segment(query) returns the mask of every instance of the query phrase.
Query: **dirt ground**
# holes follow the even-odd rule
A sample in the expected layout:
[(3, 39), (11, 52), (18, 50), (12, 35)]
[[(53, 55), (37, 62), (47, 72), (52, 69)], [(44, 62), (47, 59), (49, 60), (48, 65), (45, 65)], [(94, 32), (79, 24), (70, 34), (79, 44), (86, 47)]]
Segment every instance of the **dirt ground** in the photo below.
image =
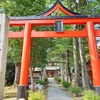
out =
[(15, 100), (13, 99), (17, 100), (15, 99), (16, 97), (17, 89), (12, 86), (8, 87), (5, 87), (4, 92), (4, 100)]
[[(16, 98), (17, 88), (15, 88), (12, 86), (8, 87), (5, 87), (4, 92), (4, 100), (16, 100)], [(44, 99), (47, 100), (47, 90), (48, 86), (46, 86), (44, 90), (44, 94), (46, 98)]]

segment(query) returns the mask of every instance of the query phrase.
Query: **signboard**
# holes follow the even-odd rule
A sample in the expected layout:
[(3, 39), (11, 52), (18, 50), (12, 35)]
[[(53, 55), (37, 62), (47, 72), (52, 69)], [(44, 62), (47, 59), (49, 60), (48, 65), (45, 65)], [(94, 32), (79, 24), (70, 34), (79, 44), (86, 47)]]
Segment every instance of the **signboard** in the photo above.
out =
[(55, 21), (55, 32), (63, 32), (63, 21), (62, 20), (59, 20)]

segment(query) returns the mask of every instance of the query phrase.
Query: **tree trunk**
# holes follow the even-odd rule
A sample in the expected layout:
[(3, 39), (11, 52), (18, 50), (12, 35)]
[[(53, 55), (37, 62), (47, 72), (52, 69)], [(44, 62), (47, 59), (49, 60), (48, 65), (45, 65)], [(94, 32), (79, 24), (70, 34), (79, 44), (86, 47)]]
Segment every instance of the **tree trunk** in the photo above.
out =
[(21, 64), (22, 63), (18, 62), (16, 63), (15, 64), (15, 76), (13, 86), (15, 87), (19, 84), (20, 76)]
[(82, 77), (82, 87), (85, 89), (91, 88), (90, 87), (88, 75), (86, 68), (86, 62), (84, 50), (83, 42), (83, 38), (79, 38), (79, 47), (80, 53), (81, 63), (82, 67), (81, 65)]
[(75, 85), (79, 86), (80, 84), (80, 70), (79, 65), (78, 52), (79, 48), (78, 43), (78, 39), (77, 38), (73, 38), (73, 48), (74, 50), (73, 51), (74, 55), (73, 53), (74, 57), (74, 65), (75, 77), (75, 81), (74, 85)]
[(43, 71), (41, 67), (41, 70), (40, 75), (42, 81), (43, 79)]
[(66, 70), (67, 82), (71, 82), (72, 81), (71, 76), (70, 68), (69, 63), (69, 50), (67, 50), (66, 53)]
[(31, 90), (34, 91), (34, 87), (35, 89), (34, 84), (33, 73), (35, 69), (35, 66), (32, 71), (32, 67), (30, 67), (30, 74), (31, 86)]
[(61, 67), (61, 81), (64, 80), (64, 76), (63, 69), (63, 64)]
[(44, 71), (42, 67), (41, 70), (41, 80), (44, 80), (45, 76), (44, 75)]

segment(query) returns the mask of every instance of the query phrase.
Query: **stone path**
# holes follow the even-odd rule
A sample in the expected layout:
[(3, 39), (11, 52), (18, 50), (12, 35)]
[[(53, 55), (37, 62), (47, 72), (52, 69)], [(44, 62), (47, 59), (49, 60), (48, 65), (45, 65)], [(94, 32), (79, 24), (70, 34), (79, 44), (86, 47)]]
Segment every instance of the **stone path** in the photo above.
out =
[(74, 100), (69, 96), (60, 88), (58, 84), (57, 85), (53, 78), (49, 78), (48, 81), (49, 79), (49, 86), (48, 84), (49, 88), (48, 86), (48, 92), (47, 97), (48, 99), (46, 100)]

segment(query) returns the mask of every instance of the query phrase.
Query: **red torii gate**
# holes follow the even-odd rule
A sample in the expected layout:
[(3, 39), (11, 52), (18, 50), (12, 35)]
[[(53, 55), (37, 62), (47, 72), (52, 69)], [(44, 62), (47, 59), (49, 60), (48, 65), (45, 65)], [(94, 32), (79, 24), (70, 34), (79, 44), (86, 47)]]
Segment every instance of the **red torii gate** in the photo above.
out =
[[(57, 0), (57, 1), (51, 9), (44, 13), (40, 15), (27, 17), (10, 17), (10, 26), (25, 26), (25, 30), (24, 30), (20, 32), (9, 32), (8, 37), (11, 38), (22, 38), (24, 39), (23, 44), (22, 60), (21, 67), (20, 82), (18, 88), (17, 98), (26, 98), (26, 100), (27, 100), (27, 96), (25, 92), (26, 89), (27, 91), (28, 83), (28, 75), (30, 59), (30, 54), (31, 42), (31, 38), (50, 38), (59, 37), (57, 38), (66, 37), (84, 37), (88, 38), (88, 42), (89, 46), (90, 56), (92, 68), (93, 78), (93, 83), (96, 90), (96, 91), (100, 92), (100, 64), (97, 47), (96, 41), (96, 37), (99, 37), (100, 35), (100, 30), (95, 30), (94, 28), (94, 24), (100, 24), (100, 16), (98, 16), (92, 15), (94, 16), (88, 15), (80, 15), (71, 11), (63, 6), (60, 0)], [(64, 24), (64, 25), (75, 24), (82, 24), (86, 25), (86, 29), (82, 30), (78, 30), (66, 31), (58, 33), (54, 31), (38, 31), (32, 30), (32, 26), (52, 25), (54, 25), (56, 20), (62, 20)], [(58, 15), (60, 14), (59, 10), (70, 16), (49, 16), (52, 12), (53, 13), (57, 8), (58, 10)]]

